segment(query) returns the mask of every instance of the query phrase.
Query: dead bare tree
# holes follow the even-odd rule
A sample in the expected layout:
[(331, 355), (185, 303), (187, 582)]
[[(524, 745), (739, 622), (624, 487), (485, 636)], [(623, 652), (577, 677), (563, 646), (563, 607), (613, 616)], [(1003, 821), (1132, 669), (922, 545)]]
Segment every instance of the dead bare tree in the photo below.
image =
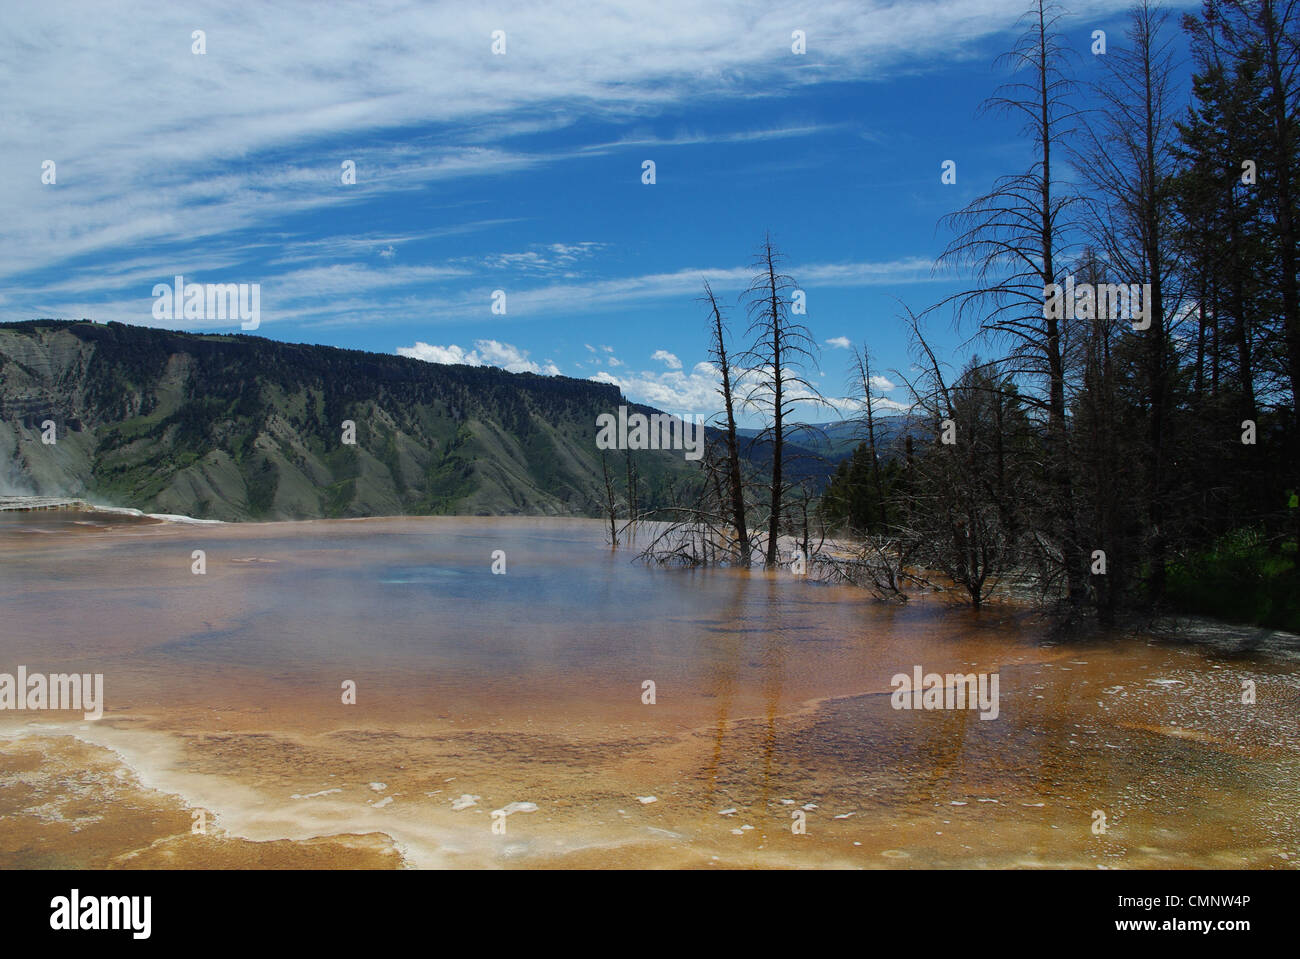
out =
[(869, 590), (877, 599), (905, 602), (909, 599), (907, 590), (914, 587), (938, 589), (917, 566), (919, 540), (915, 537), (861, 533), (850, 550), (833, 552), (821, 549), (815, 553), (809, 572), (822, 581), (844, 583)]
[(772, 449), (770, 480), (768, 486), (768, 531), (764, 564), (769, 568), (776, 567), (784, 498), (789, 488), (783, 470), (783, 456), (794, 425), (790, 422), (798, 402), (825, 402), (803, 372), (804, 364), (816, 365), (814, 354), (817, 348), (809, 328), (791, 320), (791, 298), (798, 287), (793, 278), (781, 271), (783, 256), (776, 249), (769, 234), (765, 238), (754, 262), (755, 276), (745, 292), (750, 320), (748, 333), (753, 339), (750, 347), (740, 358), (753, 384), (745, 397), (746, 405), (757, 409), (769, 419), (769, 424), (754, 441), (770, 438)]
[(995, 452), (997, 425), (990, 405), (1001, 401), (1003, 392), (988, 366), (973, 360), (954, 384), (947, 383), (942, 365), (922, 332), (918, 318), (909, 309), (907, 317), (920, 373), (911, 378), (898, 374), (909, 390), (913, 408), (934, 439), (912, 459), (907, 495), (896, 528), (898, 537), (910, 543), (920, 566), (938, 571), (965, 592), (971, 604), (978, 608), (1015, 567), (1017, 555), (1014, 532), (1006, 527), (1006, 509), (999, 501), (999, 487), (1003, 487), (1002, 495), (1019, 496), (1019, 490), (1005, 490), (1006, 475), (999, 476)]
[(878, 521), (882, 530), (888, 522), (886, 510), (885, 494), (880, 466), (880, 451), (877, 442), (874, 411), (872, 401), (872, 377), (870, 365), (870, 353), (865, 345), (853, 349), (855, 378), (852, 388), (858, 392), (863, 403), (863, 419), (865, 423), (869, 448), (871, 456), (871, 471), (878, 509)]
[(1076, 527), (1069, 454), (1064, 329), (1044, 308), (1045, 287), (1065, 278), (1057, 274), (1076, 227), (1073, 218), (1084, 202), (1066, 188), (1054, 165), (1057, 150), (1070, 142), (1078, 112), (1070, 103), (1075, 86), (1066, 69), (1070, 53), (1057, 28), (1062, 13), (1051, 0), (1035, 0), (1022, 22), (1025, 28), (1016, 46), (1005, 57), (1017, 78), (985, 103), (985, 109), (1024, 117), (1026, 134), (1036, 153), (1027, 171), (998, 179), (992, 190), (947, 219), (958, 232), (940, 262), (974, 269), (978, 285), (943, 301), (956, 304), (959, 317), (976, 312), (983, 336), (1010, 343), (1010, 375), (1036, 381), (1042, 393), (1026, 397), (1045, 417), (1048, 467), (1038, 528), (1057, 539), (1070, 602), (1082, 603), (1086, 597), (1086, 563)]
[(737, 545), (736, 558), (740, 565), (747, 567), (751, 564), (751, 546), (747, 523), (747, 509), (744, 483), (741, 469), (730, 362), (726, 345), (726, 328), (722, 310), (707, 279), (704, 283), (705, 298), (710, 308), (712, 320), (710, 356), (720, 372), (720, 391), (724, 403), (726, 460), (726, 486)]
[(734, 563), (737, 545), (731, 523), (729, 507), (721, 478), (725, 472), (725, 460), (714, 442), (708, 442), (702, 459), (703, 481), (690, 488), (689, 497), (674, 492), (672, 502), (655, 510), (657, 520), (643, 524), (650, 530), (650, 540), (638, 554), (640, 561), (665, 566), (687, 566), (691, 567), (715, 565), (724, 557)]
[(601, 458), (606, 496), (606, 510), (609, 526), (610, 547), (617, 548), (619, 542), (616, 527), (616, 502), (612, 479), (610, 474), (606, 455), (602, 452)]

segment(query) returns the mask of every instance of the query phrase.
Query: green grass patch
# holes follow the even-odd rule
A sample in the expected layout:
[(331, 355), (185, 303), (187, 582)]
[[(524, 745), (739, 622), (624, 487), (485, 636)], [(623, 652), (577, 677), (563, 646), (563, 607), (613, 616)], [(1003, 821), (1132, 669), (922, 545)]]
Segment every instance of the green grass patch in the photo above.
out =
[(1262, 626), (1300, 633), (1300, 568), (1297, 564), (1297, 544), (1293, 541), (1282, 544), (1281, 550), (1271, 550), (1258, 533), (1252, 530), (1239, 530), (1220, 539), (1211, 549), (1169, 566), (1166, 596), (1179, 611), (1210, 616), (1228, 621)]

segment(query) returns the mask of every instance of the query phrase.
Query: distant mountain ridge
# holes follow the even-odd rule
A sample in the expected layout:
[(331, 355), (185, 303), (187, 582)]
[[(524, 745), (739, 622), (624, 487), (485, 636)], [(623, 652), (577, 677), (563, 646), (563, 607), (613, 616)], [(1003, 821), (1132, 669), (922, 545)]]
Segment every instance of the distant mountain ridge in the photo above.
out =
[[(810, 424), (790, 433), (790, 442), (832, 464), (851, 455), (858, 444), (867, 442), (867, 428), (865, 420), (844, 420)], [(915, 431), (917, 425), (904, 415), (875, 415), (874, 422), (876, 440), (883, 457), (897, 452), (892, 448), (911, 430)], [(757, 436), (762, 432), (758, 429), (745, 428), (737, 430), (738, 434), (750, 438)]]
[[(205, 335), (85, 321), (38, 320), (0, 325), (0, 492), (79, 496), (113, 505), (226, 520), (449, 513), (464, 514), (599, 515), (605, 496), (604, 473), (595, 441), (595, 417), (628, 403), (615, 386), (585, 380), (510, 373), (496, 368), (438, 365), (404, 357), (269, 340), (247, 335)], [(634, 452), (641, 504), (654, 505), (669, 487), (694, 481), (699, 473), (679, 452)], [(610, 470), (621, 488), (626, 469), (623, 453), (610, 453)], [(355, 445), (343, 443), (345, 420), (355, 423)], [(43, 424), (53, 422), (56, 443), (42, 443)]]

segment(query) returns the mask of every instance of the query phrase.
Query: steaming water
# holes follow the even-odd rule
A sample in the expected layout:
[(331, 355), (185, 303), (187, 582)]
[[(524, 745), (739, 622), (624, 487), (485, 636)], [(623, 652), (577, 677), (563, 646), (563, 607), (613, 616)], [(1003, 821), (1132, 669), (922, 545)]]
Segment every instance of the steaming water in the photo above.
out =
[[(1293, 867), (1300, 859), (1300, 690), (1293, 657), (1265, 646), (1248, 653), (1122, 634), (1085, 645), (1054, 645), (1030, 612), (1006, 606), (976, 614), (933, 597), (885, 606), (852, 589), (810, 585), (793, 576), (649, 569), (603, 547), (600, 523), (568, 520), (408, 519), (188, 527), (100, 513), (0, 516), (0, 672), (103, 672), (107, 703), (98, 723), (69, 712), (0, 711), (0, 866), (852, 866)], [(891, 676), (924, 671), (999, 674), (999, 717), (985, 722), (974, 710), (893, 710)], [(493, 551), (505, 551), (506, 574), (492, 574)], [(344, 681), (356, 683), (356, 705), (342, 703)], [(191, 572), (197, 549), (206, 551), (206, 574)], [(1243, 682), (1254, 683), (1256, 704), (1242, 704)], [(642, 703), (644, 682), (655, 683), (655, 704)]]

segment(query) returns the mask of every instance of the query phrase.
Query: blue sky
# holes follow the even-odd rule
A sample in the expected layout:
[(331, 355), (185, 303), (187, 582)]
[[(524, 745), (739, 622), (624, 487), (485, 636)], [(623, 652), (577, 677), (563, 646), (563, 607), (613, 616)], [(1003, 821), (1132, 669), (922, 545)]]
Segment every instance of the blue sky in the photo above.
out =
[[(152, 288), (180, 273), (190, 282), (261, 284), (260, 336), (615, 381), (630, 398), (681, 414), (716, 410), (700, 284), (707, 277), (729, 307), (734, 345), (744, 345), (746, 322), (738, 298), (762, 235), (769, 230), (808, 299), (807, 323), (822, 347), (819, 386), (831, 398), (843, 396), (850, 367), (843, 340), (870, 345), (883, 409), (906, 401), (896, 375), (911, 365), (896, 298), (921, 311), (960, 284), (931, 270), (948, 237), (938, 221), (1029, 160), (1013, 122), (978, 115), (978, 106), (1005, 77), (992, 63), (1013, 37), (1024, 3), (977, 0), (919, 2), (629, 3), (373, 4), (34, 4), (9, 8), (0, 42), (0, 158), (6, 226), (0, 233), (0, 318), (83, 317), (206, 332), (238, 332), (237, 321), (155, 321)], [(1124, 2), (1067, 3), (1066, 35), (1079, 53), (1078, 79), (1099, 77), (1090, 32), (1104, 28), (1110, 47), (1123, 43)], [(937, 317), (934, 338), (958, 363), (962, 336)], [(957, 162), (957, 184), (940, 183), (941, 163)], [(496, 289), (506, 290), (506, 315), (490, 312)], [(505, 30), (506, 54), (492, 54), (492, 31)], [(344, 160), (356, 162), (356, 184), (340, 182)], [(56, 161), (56, 183), (41, 183), (42, 162)], [(790, 51), (795, 29), (806, 33), (806, 55)], [(656, 183), (642, 184), (644, 160), (655, 161)], [(193, 53), (193, 30), (205, 31), (206, 54)]]

